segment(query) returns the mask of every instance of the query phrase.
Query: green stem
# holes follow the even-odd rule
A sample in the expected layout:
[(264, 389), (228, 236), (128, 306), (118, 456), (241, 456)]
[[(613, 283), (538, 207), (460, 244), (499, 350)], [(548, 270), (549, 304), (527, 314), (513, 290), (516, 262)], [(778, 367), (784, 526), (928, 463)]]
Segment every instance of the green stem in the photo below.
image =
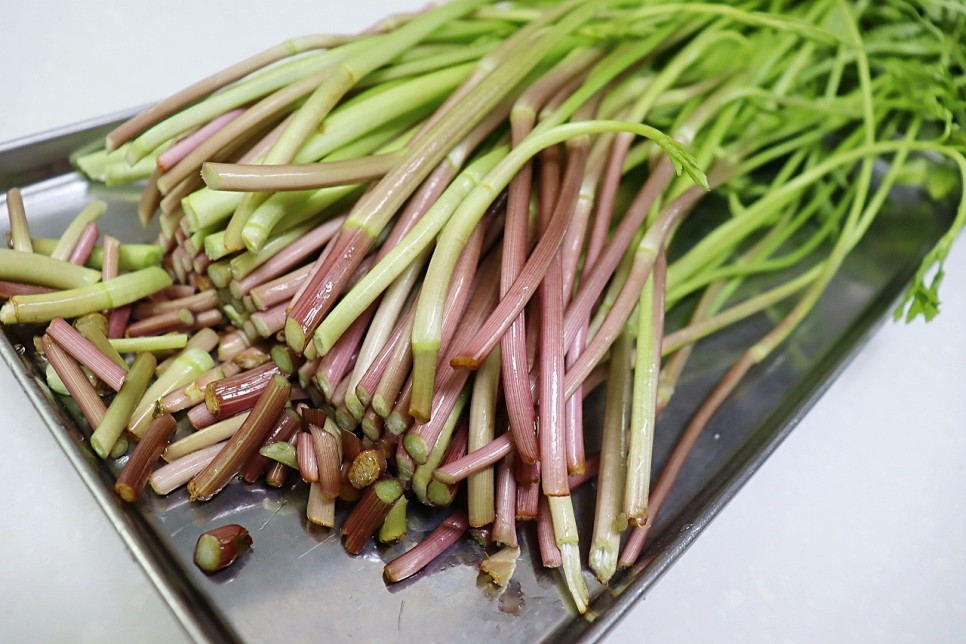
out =
[(102, 278), (99, 271), (75, 265), (63, 260), (57, 260), (36, 252), (30, 253), (7, 249), (0, 249), (0, 280), (24, 283), (58, 289), (72, 289), (94, 284)]
[[(158, 244), (124, 243), (119, 246), (119, 258), (118, 269), (124, 271), (133, 271), (159, 265), (162, 259), (162, 249)], [(59, 240), (47, 238), (36, 238), (31, 238), (35, 254), (50, 256)], [(104, 254), (104, 249), (102, 245), (96, 245), (86, 263), (90, 268), (99, 269), (103, 268)]]
[(136, 301), (172, 285), (172, 278), (160, 267), (149, 267), (133, 273), (128, 273), (104, 282), (48, 294), (15, 296), (11, 298), (0, 309), (0, 323), (7, 324), (35, 322), (48, 322), (56, 317), (73, 318), (89, 313), (116, 308)]
[(148, 336), (136, 338), (118, 338), (108, 340), (118, 353), (162, 352), (181, 349), (185, 348), (188, 342), (188, 334), (180, 333), (173, 333), (160, 336)]
[(106, 209), (106, 203), (98, 200), (87, 204), (70, 223), (51, 253), (51, 258), (63, 261), (67, 261), (80, 235), (88, 223), (97, 221)]
[(593, 536), (589, 559), (589, 565), (599, 580), (606, 584), (615, 572), (620, 545), (620, 536), (627, 526), (626, 516), (622, 516), (622, 505), (626, 467), (626, 429), (630, 423), (630, 405), (631, 399), (633, 330), (627, 326), (615, 345), (609, 371), (603, 424)]
[(120, 389), (90, 439), (91, 445), (96, 453), (103, 459), (107, 458), (126, 427), (137, 404), (143, 396), (154, 373), (157, 361), (151, 353), (139, 353), (130, 370), (124, 379)]

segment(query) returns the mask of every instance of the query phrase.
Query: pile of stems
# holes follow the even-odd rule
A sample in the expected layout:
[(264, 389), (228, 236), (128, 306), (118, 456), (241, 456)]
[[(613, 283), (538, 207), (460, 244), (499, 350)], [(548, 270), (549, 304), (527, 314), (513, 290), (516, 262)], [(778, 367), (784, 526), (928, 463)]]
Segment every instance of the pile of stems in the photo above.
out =
[[(72, 396), (90, 425), (95, 453), (108, 459), (129, 440), (139, 442), (118, 493), (135, 501), (159, 456), (170, 462), (151, 482), (160, 494), (186, 484), (192, 500), (209, 500), (236, 476), (278, 486), (294, 468), (308, 491), (308, 520), (335, 528), (336, 503), (354, 504), (342, 528), (350, 554), (405, 534), (408, 498), (453, 509), (427, 541), (385, 568), (389, 582), (413, 575), (469, 529), (491, 529), (493, 541), (516, 548), (526, 522), (536, 521), (544, 564), (559, 569), (573, 606), (583, 614), (591, 606), (584, 564), (606, 585), (619, 567), (634, 565), (693, 443), (739, 384), (800, 328), (851, 251), (870, 234), (895, 185), (917, 181), (935, 199), (949, 199), (966, 178), (965, 10), (930, 1), (918, 13), (899, 0), (880, 3), (751, 1), (741, 5), (580, 0), (552, 3), (454, 1), (382, 22), (360, 35), (303, 37), (263, 52), (175, 94), (109, 133), (104, 149), (75, 159), (82, 172), (108, 183), (148, 179), (138, 212), (143, 222), (159, 217), (161, 232), (154, 244), (122, 244), (97, 229), (105, 205), (97, 201), (78, 214), (58, 240), (30, 237), (28, 207), (18, 189), (7, 194), (10, 249), (0, 251), (0, 323), (50, 323), (41, 342), (53, 389)], [(653, 471), (653, 446), (666, 408), (699, 341), (754, 315), (772, 327), (732, 364), (715, 364), (723, 378), (695, 411), (663, 472)], [(935, 316), (942, 263), (966, 217), (964, 197), (948, 230), (927, 256), (896, 314)], [(576, 478), (600, 467), (593, 527), (578, 525), (570, 497)], [(606, 416), (590, 418), (582, 402), (605, 382)], [(175, 417), (186, 419), (197, 430), (168, 444)], [(603, 428), (599, 460), (585, 452), (597, 428)], [(590, 561), (581, 561), (581, 542), (590, 539)]]

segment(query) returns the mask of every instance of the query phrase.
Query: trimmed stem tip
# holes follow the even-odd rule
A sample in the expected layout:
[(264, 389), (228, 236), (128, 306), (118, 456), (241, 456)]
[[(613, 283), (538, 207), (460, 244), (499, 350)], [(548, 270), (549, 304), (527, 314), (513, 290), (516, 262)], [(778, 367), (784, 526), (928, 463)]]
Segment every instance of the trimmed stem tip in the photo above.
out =
[(206, 573), (212, 573), (221, 570), (235, 562), (238, 557), (251, 548), (253, 541), (249, 532), (242, 526), (235, 524), (229, 524), (209, 531), (201, 535), (196, 544), (194, 556), (194, 562), (197, 567)]

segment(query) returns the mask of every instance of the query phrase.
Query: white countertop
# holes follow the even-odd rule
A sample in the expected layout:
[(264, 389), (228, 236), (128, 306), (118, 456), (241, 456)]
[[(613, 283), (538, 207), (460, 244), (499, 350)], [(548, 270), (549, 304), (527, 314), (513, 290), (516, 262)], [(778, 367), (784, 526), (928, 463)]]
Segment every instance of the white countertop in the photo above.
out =
[[(885, 325), (779, 449), (648, 596), (611, 634), (608, 641), (707, 642), (960, 642), (966, 625), (966, 356), (966, 250), (961, 243), (948, 261), (941, 316), (930, 324)], [(287, 37), (312, 32), (354, 30), (393, 10), (420, 5), (420, 0), (359, 0), (349, 3), (244, 1), (204, 2), (170, 1), (162, 3), (68, 2), (6, 3), (0, 50), (0, 142), (145, 103)], [(175, 642), (186, 638), (6, 369), (0, 371), (0, 401), (6, 458), (0, 472), (0, 486), (12, 493), (0, 529), (0, 640), (6, 641)]]

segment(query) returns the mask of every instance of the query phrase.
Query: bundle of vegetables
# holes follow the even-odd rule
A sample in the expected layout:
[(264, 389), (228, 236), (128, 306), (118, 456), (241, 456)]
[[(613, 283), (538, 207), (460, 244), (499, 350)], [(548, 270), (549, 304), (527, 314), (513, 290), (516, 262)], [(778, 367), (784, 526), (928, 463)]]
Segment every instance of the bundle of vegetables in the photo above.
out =
[[(377, 531), (387, 541), (404, 534), (407, 498), (438, 506), (463, 503), (458, 484), (466, 479), (466, 510), (456, 509), (423, 544), (385, 567), (390, 581), (412, 575), (470, 528), (488, 528), (493, 541), (510, 548), (486, 561), (493, 578), (505, 580), (517, 553), (517, 520), (536, 520), (543, 564), (560, 568), (578, 611), (589, 606), (570, 491), (596, 472), (599, 486), (589, 565), (601, 582), (637, 560), (655, 517), (700, 431), (749, 370), (766, 359), (799, 326), (898, 184), (919, 183), (935, 200), (950, 196), (965, 176), (966, 9), (937, 0), (706, 3), (614, 0), (522, 1), (489, 5), (481, 0), (456, 1), (384, 20), (362, 35), (297, 38), (237, 64), (161, 102), (109, 133), (105, 149), (75, 160), (89, 177), (114, 183), (147, 178), (139, 213), (146, 223), (160, 211), (158, 246), (120, 246), (110, 236), (95, 250), (97, 204), (82, 212), (60, 240), (31, 240), (16, 192), (8, 196), (13, 250), (3, 251), (1, 323), (50, 322), (42, 342), (53, 386), (64, 385), (94, 429), (91, 442), (99, 456), (124, 453), (117, 441), (139, 440), (116, 487), (123, 499), (135, 500), (148, 479), (161, 495), (187, 483), (191, 499), (208, 500), (236, 476), (280, 485), (286, 468), (296, 468), (309, 486), (308, 514), (311, 521), (333, 527), (336, 498), (356, 503), (342, 527), (347, 551), (358, 554)], [(695, 413), (652, 489), (651, 451), (656, 425), (698, 340), (767, 308), (783, 312), (768, 333), (746, 348)], [(925, 260), (896, 315), (935, 315), (942, 262), (966, 217), (966, 200), (960, 200), (954, 222)], [(584, 420), (581, 400), (606, 380), (605, 418)], [(603, 428), (599, 458), (584, 455), (584, 424)], [(196, 432), (176, 435), (174, 415), (185, 412)], [(665, 328), (665, 315), (683, 308), (687, 323)], [(152, 351), (181, 349), (158, 365)], [(105, 410), (97, 389), (118, 394)], [(713, 192), (715, 207), (691, 214)], [(170, 463), (150, 474), (159, 456)]]

